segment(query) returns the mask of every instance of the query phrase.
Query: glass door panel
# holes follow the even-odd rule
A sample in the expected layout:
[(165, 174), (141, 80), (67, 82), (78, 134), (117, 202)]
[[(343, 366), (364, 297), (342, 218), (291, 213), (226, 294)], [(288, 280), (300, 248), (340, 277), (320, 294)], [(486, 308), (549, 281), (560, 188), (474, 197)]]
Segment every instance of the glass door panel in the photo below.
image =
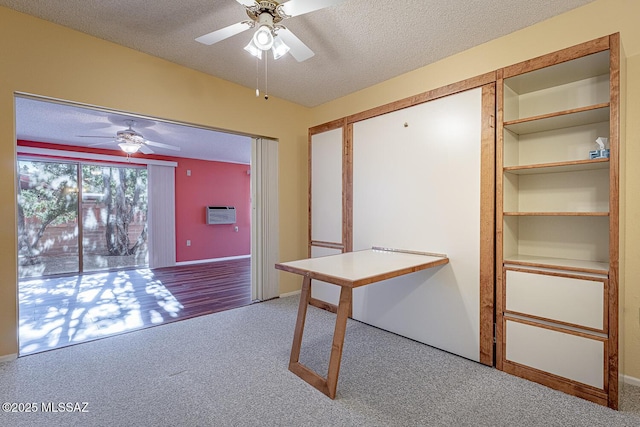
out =
[(78, 164), (27, 160), (20, 159), (18, 163), (17, 207), (18, 211), (18, 272), (20, 278), (68, 273), (75, 273), (79, 272), (78, 221)]
[(133, 267), (146, 267), (148, 263), (147, 234), (147, 170), (143, 168), (96, 165), (82, 165), (82, 200), (81, 207), (82, 215), (83, 271), (93, 271), (107, 269)]

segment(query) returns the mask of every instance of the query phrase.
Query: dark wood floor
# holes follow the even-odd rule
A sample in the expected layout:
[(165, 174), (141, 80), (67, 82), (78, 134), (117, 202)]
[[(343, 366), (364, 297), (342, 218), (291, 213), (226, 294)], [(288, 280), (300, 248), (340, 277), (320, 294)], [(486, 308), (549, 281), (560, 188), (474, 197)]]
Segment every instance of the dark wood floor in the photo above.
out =
[(251, 304), (251, 275), (250, 258), (209, 263), (153, 269), (135, 269), (59, 277), (21, 280), (19, 284), (20, 356), (62, 347), (129, 331), (213, 313)]

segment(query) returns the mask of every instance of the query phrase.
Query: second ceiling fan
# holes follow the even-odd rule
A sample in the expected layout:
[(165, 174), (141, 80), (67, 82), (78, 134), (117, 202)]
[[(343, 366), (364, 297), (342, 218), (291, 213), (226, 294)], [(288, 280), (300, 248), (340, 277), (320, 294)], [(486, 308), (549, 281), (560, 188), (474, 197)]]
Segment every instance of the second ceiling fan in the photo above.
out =
[(244, 6), (250, 19), (223, 28), (194, 39), (199, 42), (208, 45), (219, 42), (249, 29), (258, 27), (250, 42), (244, 49), (260, 59), (263, 51), (271, 50), (275, 60), (289, 52), (299, 63), (313, 57), (315, 53), (287, 28), (281, 24), (283, 20), (318, 10), (340, 3), (345, 0), (292, 0), (282, 3), (272, 0), (259, 1), (255, 0), (235, 0)]
[(133, 129), (136, 123), (134, 120), (125, 120), (124, 123), (128, 128), (123, 130), (117, 131), (115, 137), (111, 136), (83, 135), (78, 135), (78, 137), (89, 138), (108, 138), (114, 140), (109, 142), (92, 144), (90, 146), (109, 144), (116, 143), (120, 148), (123, 151), (129, 155), (139, 151), (145, 154), (151, 154), (155, 152), (149, 146), (154, 146), (161, 148), (177, 151), (180, 151), (180, 147), (168, 144), (148, 140), (140, 133)]

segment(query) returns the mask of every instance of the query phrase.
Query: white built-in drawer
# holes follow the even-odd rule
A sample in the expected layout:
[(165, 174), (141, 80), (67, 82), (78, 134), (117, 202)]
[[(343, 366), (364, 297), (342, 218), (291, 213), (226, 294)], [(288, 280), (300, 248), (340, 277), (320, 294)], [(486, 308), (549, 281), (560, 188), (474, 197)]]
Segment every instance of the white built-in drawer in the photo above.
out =
[(506, 319), (505, 323), (506, 345), (506, 360), (527, 366), (601, 389), (604, 389), (604, 375), (605, 343), (604, 339), (590, 338), (585, 336), (536, 326)]
[(528, 315), (601, 331), (605, 329), (605, 288), (606, 279), (594, 277), (588, 277), (580, 278), (554, 275), (544, 272), (527, 272), (506, 270), (505, 276), (506, 290), (506, 311)]

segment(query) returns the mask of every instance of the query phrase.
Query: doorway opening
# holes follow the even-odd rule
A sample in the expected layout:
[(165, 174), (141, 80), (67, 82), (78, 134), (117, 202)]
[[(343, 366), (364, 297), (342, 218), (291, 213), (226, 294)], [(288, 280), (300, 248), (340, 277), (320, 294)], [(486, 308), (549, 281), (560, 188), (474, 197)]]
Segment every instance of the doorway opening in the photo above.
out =
[[(16, 100), (16, 117), (18, 168), (19, 243), (16, 249), (19, 254), (19, 355), (23, 356), (111, 335), (233, 308), (278, 296), (277, 278), (273, 279), (273, 257), (277, 257), (277, 188), (277, 142), (57, 100), (45, 99), (30, 95), (17, 95)], [(247, 223), (227, 226), (206, 226), (204, 212), (206, 205), (227, 204), (223, 191), (212, 197), (208, 190), (216, 188), (229, 191), (229, 173), (244, 178), (246, 206), (238, 211), (238, 217), (247, 218)], [(140, 133), (153, 138), (153, 154), (123, 156), (111, 136), (134, 119)], [(236, 240), (245, 231), (247, 243), (238, 253), (193, 254), (206, 232), (230, 233)], [(226, 176), (203, 180), (202, 189), (194, 191), (194, 177), (207, 168), (208, 162), (215, 167), (223, 165), (230, 171)], [(217, 152), (245, 156), (241, 161), (210, 158), (207, 151), (219, 145)], [(182, 148), (179, 153), (162, 151), (168, 145)], [(196, 200), (184, 200), (187, 186)], [(225, 240), (217, 237), (207, 240), (218, 243)], [(202, 229), (192, 227), (201, 221)]]

